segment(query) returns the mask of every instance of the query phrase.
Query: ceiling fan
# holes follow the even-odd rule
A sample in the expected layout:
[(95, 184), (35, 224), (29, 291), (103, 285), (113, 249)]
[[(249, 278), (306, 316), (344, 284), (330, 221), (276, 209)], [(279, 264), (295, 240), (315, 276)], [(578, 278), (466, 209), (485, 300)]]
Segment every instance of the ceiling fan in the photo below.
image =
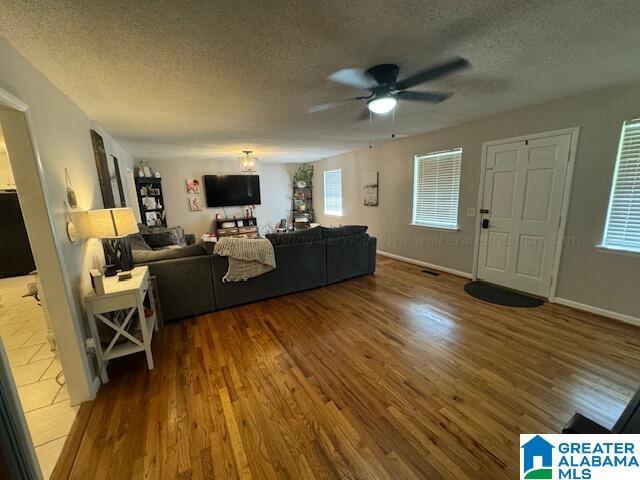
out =
[(404, 100), (435, 103), (440, 103), (448, 98), (453, 94), (445, 92), (426, 92), (407, 90), (417, 85), (440, 78), (471, 65), (465, 58), (455, 57), (445, 62), (432, 66), (418, 72), (403, 80), (398, 81), (399, 66), (392, 64), (381, 64), (372, 67), (363, 72), (361, 69), (353, 68), (342, 69), (328, 76), (329, 80), (364, 90), (370, 90), (370, 95), (360, 96), (314, 106), (306, 110), (310, 113), (317, 112), (333, 108), (354, 100), (366, 100), (368, 109), (363, 111), (359, 119), (369, 118), (369, 111), (378, 114), (384, 114), (390, 112), (396, 105), (398, 100)]

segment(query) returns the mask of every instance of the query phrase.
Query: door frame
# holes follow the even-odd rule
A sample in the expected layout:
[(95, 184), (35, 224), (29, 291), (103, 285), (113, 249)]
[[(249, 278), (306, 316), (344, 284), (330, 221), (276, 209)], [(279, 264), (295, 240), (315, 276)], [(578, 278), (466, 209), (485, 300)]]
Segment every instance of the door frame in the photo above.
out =
[(502, 144), (549, 137), (553, 136), (570, 135), (570, 143), (569, 158), (563, 191), (561, 210), (561, 216), (558, 228), (556, 246), (552, 268), (552, 277), (547, 301), (554, 302), (557, 288), (559, 267), (565, 235), (566, 224), (571, 191), (580, 126), (570, 128), (548, 131), (515, 137), (489, 141), (482, 144), (482, 150), (479, 187), (476, 207), (477, 217), (474, 241), (474, 255), (472, 271), (472, 280), (476, 281), (478, 277), (478, 267), (481, 229), (480, 214), (484, 197), (486, 159), (488, 147)]
[[(43, 478), (33, 443), (20, 401), (17, 389), (3, 343), (0, 338), (0, 412), (2, 420), (0, 424), (0, 445), (4, 458), (4, 467), (9, 469), (9, 479), (39, 480)], [(0, 470), (0, 474), (4, 471)]]
[[(84, 337), (80, 322), (83, 316), (76, 315), (70, 280), (63, 264), (63, 255), (60, 244), (56, 236), (54, 219), (49, 204), (44, 172), (28, 104), (0, 86), (0, 116), (6, 120), (8, 116), (12, 117), (12, 129), (3, 128), (6, 141), (10, 136), (22, 161), (10, 158), (13, 152), (9, 152), (10, 162), (14, 175), (23, 216), (40, 281), (42, 288), (41, 295), (43, 312), (48, 318), (56, 338), (56, 344), (72, 406), (95, 397), (99, 386), (99, 379), (93, 375), (84, 344)], [(29, 195), (20, 194), (21, 187), (24, 191), (25, 178), (33, 184)], [(52, 259), (47, 268), (42, 268), (44, 258)]]

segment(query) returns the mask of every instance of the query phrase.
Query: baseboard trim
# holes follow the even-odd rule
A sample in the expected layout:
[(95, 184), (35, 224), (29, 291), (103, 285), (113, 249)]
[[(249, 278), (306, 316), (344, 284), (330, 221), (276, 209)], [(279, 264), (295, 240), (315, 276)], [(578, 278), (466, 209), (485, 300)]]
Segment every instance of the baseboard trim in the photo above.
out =
[[(640, 318), (635, 317), (625, 314), (620, 313), (562, 298), (557, 297), (551, 302), (561, 305), (620, 321), (640, 327)], [(383, 256), (395, 259), (399, 261), (440, 271), (465, 278), (471, 279), (473, 274), (418, 260), (402, 256), (381, 250), (377, 250), (377, 254)]]
[(91, 393), (90, 391), (91, 399), (91, 400), (95, 399), (98, 391), (102, 384), (99, 376), (95, 376), (93, 380), (91, 387)]
[(556, 297), (553, 302), (565, 306), (595, 314), (617, 320), (634, 325), (640, 326), (640, 319), (632, 316), (616, 312), (570, 300)]
[(440, 271), (465, 278), (469, 279), (473, 278), (472, 277), (471, 273), (469, 273), (434, 264), (410, 258), (387, 252), (381, 250), (377, 250), (376, 254), (383, 256), (407, 263), (432, 269)]

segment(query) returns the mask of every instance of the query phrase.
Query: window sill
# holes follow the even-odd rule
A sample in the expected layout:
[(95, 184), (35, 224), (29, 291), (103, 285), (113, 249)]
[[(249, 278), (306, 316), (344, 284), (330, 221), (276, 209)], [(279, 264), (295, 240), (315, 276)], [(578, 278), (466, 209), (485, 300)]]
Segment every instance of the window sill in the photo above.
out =
[(343, 216), (342, 214), (328, 213), (325, 212), (324, 215), (329, 217), (342, 218)]
[(430, 229), (444, 230), (451, 231), (456, 231), (454, 232), (460, 231), (459, 227), (438, 226), (434, 225), (430, 225), (411, 223), (410, 226), (414, 227)]
[(622, 248), (608, 246), (600, 244), (595, 245), (595, 247), (598, 250), (602, 251), (603, 253), (616, 254), (628, 256), (633, 256), (637, 257), (640, 256), (640, 251), (624, 249)]

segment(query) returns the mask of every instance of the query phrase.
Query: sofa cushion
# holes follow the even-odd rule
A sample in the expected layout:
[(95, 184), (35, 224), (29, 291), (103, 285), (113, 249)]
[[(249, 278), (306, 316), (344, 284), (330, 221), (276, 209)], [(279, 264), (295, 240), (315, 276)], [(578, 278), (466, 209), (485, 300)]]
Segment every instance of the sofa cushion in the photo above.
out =
[(338, 236), (327, 239), (327, 281), (329, 284), (372, 272), (375, 267), (371, 265), (371, 252), (370, 248), (371, 238), (368, 234)]
[(222, 280), (228, 270), (228, 258), (215, 255), (210, 256), (211, 260), (216, 304), (217, 308), (224, 308), (326, 285), (326, 246), (324, 241), (309, 242), (302, 245), (292, 244), (273, 246), (277, 265), (276, 269), (244, 282), (227, 283)]
[(369, 226), (353, 225), (349, 225), (345, 226), (331, 228), (325, 227), (321, 227), (322, 238), (332, 238), (350, 236), (363, 234), (367, 232)]
[(147, 244), (153, 249), (155, 249), (171, 245), (187, 246), (187, 243), (185, 239), (184, 231), (182, 227), (170, 227), (168, 228), (154, 228), (150, 229), (151, 233), (142, 233), (143, 237)]
[(273, 245), (305, 244), (316, 241), (321, 240), (322, 236), (321, 227), (315, 227), (288, 233), (271, 233), (266, 235), (266, 238), (270, 240)]
[(171, 259), (148, 263), (150, 274), (157, 278), (157, 282), (162, 316), (165, 322), (200, 314), (204, 312), (216, 310), (212, 280), (210, 260), (208, 256), (194, 256), (194, 257)]
[(151, 247), (146, 243), (142, 234), (140, 233), (134, 233), (136, 234), (131, 234), (127, 236), (130, 246), (132, 250), (139, 250), (152, 251)]
[(201, 256), (207, 255), (202, 242), (200, 242), (186, 247), (172, 248), (157, 250), (132, 250), (134, 263), (137, 264), (152, 262), (162, 260), (182, 258), (186, 257)]
[(164, 231), (162, 232), (155, 232), (151, 234), (144, 234), (143, 236), (148, 245), (153, 249), (158, 249), (170, 245), (179, 245), (178, 240), (172, 232), (168, 231)]

